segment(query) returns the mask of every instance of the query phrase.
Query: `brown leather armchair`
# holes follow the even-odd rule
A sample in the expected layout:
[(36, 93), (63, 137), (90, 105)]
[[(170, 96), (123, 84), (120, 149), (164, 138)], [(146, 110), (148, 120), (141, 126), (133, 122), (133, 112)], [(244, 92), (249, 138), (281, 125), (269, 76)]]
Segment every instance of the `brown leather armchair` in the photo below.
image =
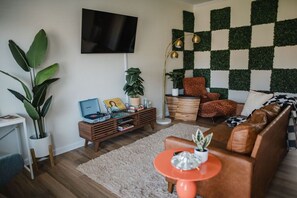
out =
[(209, 101), (218, 100), (220, 96), (220, 94), (218, 93), (213, 93), (207, 92), (206, 87), (206, 82), (204, 77), (191, 77), (189, 78), (184, 78), (183, 81), (184, 90), (184, 94), (188, 96), (193, 96), (197, 97), (197, 96), (201, 97), (201, 99), (200, 103), (204, 103)]
[(217, 93), (213, 93), (207, 92), (205, 85), (206, 84), (205, 79), (204, 77), (192, 77), (190, 78), (184, 78), (183, 81), (184, 90), (184, 94), (188, 96), (199, 96), (200, 98), (200, 102), (198, 115), (202, 117), (213, 118), (213, 117), (222, 116), (231, 116), (235, 115), (236, 108), (236, 104), (238, 104), (234, 101), (225, 99), (226, 100), (219, 100), (221, 94)]

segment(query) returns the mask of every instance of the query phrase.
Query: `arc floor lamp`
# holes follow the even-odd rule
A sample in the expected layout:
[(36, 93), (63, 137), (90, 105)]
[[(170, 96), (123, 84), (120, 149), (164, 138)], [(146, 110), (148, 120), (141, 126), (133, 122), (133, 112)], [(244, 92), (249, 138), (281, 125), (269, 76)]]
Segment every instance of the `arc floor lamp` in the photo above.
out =
[(201, 39), (198, 35), (191, 33), (187, 34), (183, 34), (185, 35), (178, 38), (172, 42), (169, 43), (165, 51), (165, 59), (163, 69), (163, 84), (162, 103), (162, 117), (156, 121), (158, 125), (159, 124), (162, 125), (166, 125), (171, 123), (171, 119), (165, 117), (165, 106), (166, 100), (165, 102), (166, 86), (166, 66), (168, 58), (178, 58), (178, 52), (172, 49), (174, 45), (176, 49), (177, 48), (181, 48), (183, 45), (182, 37), (183, 38), (184, 38), (188, 36), (193, 36), (192, 38), (192, 42), (194, 43), (198, 43), (202, 40)]

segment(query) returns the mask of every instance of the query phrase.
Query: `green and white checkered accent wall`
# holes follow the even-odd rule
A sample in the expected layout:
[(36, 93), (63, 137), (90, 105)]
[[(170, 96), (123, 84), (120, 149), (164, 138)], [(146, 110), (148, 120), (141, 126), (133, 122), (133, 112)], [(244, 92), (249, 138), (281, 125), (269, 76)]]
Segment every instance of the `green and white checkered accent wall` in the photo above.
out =
[(194, 29), (195, 20), (194, 13), (183, 11), (183, 30), (172, 29), (172, 41), (188, 33), (195, 33), (201, 37), (201, 42), (198, 44), (193, 44), (188, 36), (183, 39), (185, 46), (180, 49), (172, 48), (182, 53), (183, 61), (183, 65), (180, 70), (184, 71), (187, 77), (205, 76), (207, 83), (207, 88), (212, 92), (217, 92), (221, 94), (222, 98), (227, 98), (241, 101), (247, 94), (250, 89), (275, 92), (280, 93), (297, 93), (297, 18), (292, 18), (281, 20), (277, 19), (285, 17), (278, 17), (278, 10), (285, 6), (281, 0), (260, 0), (251, 2), (250, 13), (250, 25), (231, 27), (230, 22), (232, 17), (239, 17), (233, 16), (231, 7), (216, 9), (210, 11), (210, 30), (196, 32)]

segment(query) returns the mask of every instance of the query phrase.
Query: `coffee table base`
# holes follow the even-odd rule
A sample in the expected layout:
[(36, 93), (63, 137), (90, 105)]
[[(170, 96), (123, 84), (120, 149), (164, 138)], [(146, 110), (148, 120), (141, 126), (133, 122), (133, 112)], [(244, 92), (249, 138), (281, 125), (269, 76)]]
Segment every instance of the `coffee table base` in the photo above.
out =
[(176, 188), (178, 196), (180, 197), (178, 198), (195, 198), (196, 196), (197, 191), (196, 182), (190, 181), (182, 181), (178, 180), (176, 184)]

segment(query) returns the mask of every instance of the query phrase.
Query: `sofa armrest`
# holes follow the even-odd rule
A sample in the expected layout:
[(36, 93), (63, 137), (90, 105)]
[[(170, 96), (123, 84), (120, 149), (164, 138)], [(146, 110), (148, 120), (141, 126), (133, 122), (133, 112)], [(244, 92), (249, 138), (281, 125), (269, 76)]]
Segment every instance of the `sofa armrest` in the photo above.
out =
[(220, 94), (218, 93), (214, 93), (208, 92), (207, 95), (207, 99), (208, 97), (211, 101), (215, 100), (219, 100)]

